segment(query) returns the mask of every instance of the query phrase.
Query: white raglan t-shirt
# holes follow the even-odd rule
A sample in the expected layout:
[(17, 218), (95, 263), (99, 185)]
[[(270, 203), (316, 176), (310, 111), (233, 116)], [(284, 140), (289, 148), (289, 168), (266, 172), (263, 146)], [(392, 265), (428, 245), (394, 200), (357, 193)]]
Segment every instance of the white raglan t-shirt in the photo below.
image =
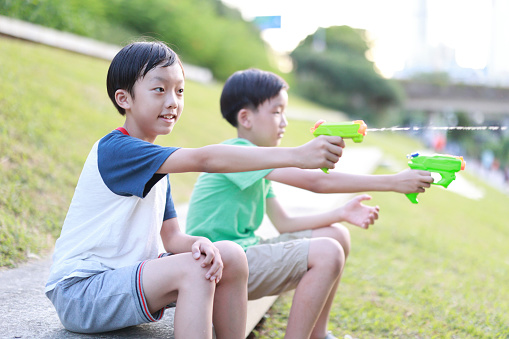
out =
[(116, 269), (149, 259), (157, 258), (158, 254), (161, 227), (164, 220), (177, 217), (171, 196), (168, 175), (155, 173), (165, 161), (177, 148), (159, 146), (125, 134), (119, 130), (115, 130), (95, 143), (86, 161), (80, 177), (59, 238), (56, 242), (51, 269), (45, 292), (52, 290), (59, 281), (75, 277), (87, 277), (107, 270)]

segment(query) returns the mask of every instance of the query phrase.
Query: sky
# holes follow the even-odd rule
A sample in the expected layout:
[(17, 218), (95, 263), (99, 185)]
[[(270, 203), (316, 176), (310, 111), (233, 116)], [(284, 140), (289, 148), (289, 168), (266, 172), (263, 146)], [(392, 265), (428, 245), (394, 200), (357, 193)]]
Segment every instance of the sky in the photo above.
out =
[[(389, 77), (404, 67), (406, 59), (412, 54), (411, 48), (417, 21), (416, 0), (314, 0), (310, 1), (288, 0), (222, 0), (226, 5), (239, 9), (245, 20), (251, 20), (257, 16), (281, 15), (281, 28), (262, 31), (262, 36), (276, 52), (285, 53), (294, 49), (303, 38), (315, 32), (317, 28), (338, 25), (346, 25), (367, 30), (370, 38), (373, 42), (372, 59), (383, 74)], [(427, 27), (428, 44), (432, 46), (444, 45), (456, 49), (456, 61), (460, 67), (479, 69), (484, 68), (488, 60), (491, 40), (491, 9), (492, 0), (427, 0), (428, 16), (431, 22)]]

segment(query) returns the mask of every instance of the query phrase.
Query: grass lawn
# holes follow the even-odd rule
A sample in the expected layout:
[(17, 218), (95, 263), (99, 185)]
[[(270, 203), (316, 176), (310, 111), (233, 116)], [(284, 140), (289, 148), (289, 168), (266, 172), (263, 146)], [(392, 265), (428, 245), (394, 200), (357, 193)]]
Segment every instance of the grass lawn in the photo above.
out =
[[(509, 338), (509, 229), (506, 217), (509, 204), (509, 197), (484, 184), (467, 172), (461, 175), (485, 191), (484, 199), (476, 201), (436, 186), (419, 195), (419, 205), (412, 205), (404, 195), (392, 193), (372, 193), (373, 199), (370, 203), (379, 205), (381, 209), (380, 220), (367, 231), (351, 226), (352, 248), (332, 310), (329, 329), (339, 338), (349, 335), (353, 338)], [(397, 162), (402, 169), (405, 165), (405, 155), (420, 148), (414, 141), (400, 135), (369, 134), (365, 139), (364, 145), (378, 146), (383, 149), (386, 159)], [(258, 329), (260, 338), (283, 338), (287, 317), (291, 304), (293, 293), (287, 293), (280, 298), (272, 308), (262, 326)], [(378, 174), (387, 173), (388, 169), (380, 168)]]
[[(373, 202), (381, 206), (381, 220), (368, 231), (351, 228), (353, 247), (331, 316), (330, 328), (339, 338), (347, 334), (359, 338), (509, 338), (509, 230), (506, 216), (509, 199), (465, 172), (466, 177), (486, 191), (483, 200), (475, 201), (435, 186), (419, 197), (420, 205), (412, 205), (403, 195), (375, 192)], [(50, 249), (59, 233), (84, 161), (93, 143), (124, 122), (106, 96), (105, 81), (108, 62), (46, 47), (0, 37), (0, 266), (12, 266), (32, 255), (41, 255)], [(218, 103), (221, 84), (205, 85), (189, 81), (186, 85), (186, 109), (173, 134), (158, 138), (159, 144), (195, 147), (217, 142), (235, 136), (234, 130), (220, 117)], [(415, 141), (400, 135), (374, 134), (367, 137), (361, 146), (376, 146), (381, 148), (387, 157), (404, 167), (406, 154), (414, 151), (421, 146)], [(260, 338), (282, 338), (292, 295), (287, 293), (277, 301), (259, 334)], [(172, 174), (172, 193), (177, 204), (187, 202), (197, 174)], [(310, 139), (309, 122), (292, 121), (282, 146), (302, 144)], [(315, 109), (312, 104), (295, 100), (299, 109)], [(381, 168), (379, 173), (393, 170)]]

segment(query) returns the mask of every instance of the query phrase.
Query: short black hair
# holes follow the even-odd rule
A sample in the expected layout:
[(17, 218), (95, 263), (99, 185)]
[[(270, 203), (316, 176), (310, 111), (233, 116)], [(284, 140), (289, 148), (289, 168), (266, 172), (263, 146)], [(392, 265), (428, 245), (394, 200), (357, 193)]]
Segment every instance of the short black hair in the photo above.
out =
[(115, 92), (119, 89), (127, 90), (130, 95), (134, 98), (134, 94), (133, 87), (137, 80), (145, 76), (151, 70), (160, 65), (163, 67), (171, 66), (177, 61), (180, 65), (184, 74), (184, 72), (182, 64), (177, 54), (167, 45), (163, 42), (159, 41), (138, 41), (130, 44), (122, 48), (113, 59), (110, 65), (107, 76), (107, 91), (110, 98), (121, 115), (125, 115), (125, 110), (116, 103), (115, 96)]
[(271, 72), (264, 71), (254, 68), (236, 72), (227, 79), (223, 88), (220, 100), (220, 107), (222, 115), (232, 126), (237, 127), (238, 123), (237, 118), (238, 113), (241, 109), (246, 108), (257, 110), (259, 106), (266, 101), (278, 95), (282, 89), (288, 90), (289, 86), (281, 77)]

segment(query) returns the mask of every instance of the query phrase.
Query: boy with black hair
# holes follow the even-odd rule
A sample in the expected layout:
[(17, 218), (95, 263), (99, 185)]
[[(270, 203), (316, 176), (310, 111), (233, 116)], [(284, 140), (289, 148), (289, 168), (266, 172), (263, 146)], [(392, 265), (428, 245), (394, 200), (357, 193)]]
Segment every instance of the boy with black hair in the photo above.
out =
[[(200, 171), (212, 172), (245, 171), (292, 166), (307, 168), (333, 167), (341, 155), (343, 142), (339, 137), (320, 138), (299, 147), (282, 149), (270, 148), (247, 148), (223, 145), (211, 145), (194, 149), (154, 145), (157, 136), (170, 133), (182, 114), (184, 102), (184, 71), (178, 56), (163, 42), (136, 42), (125, 47), (115, 56), (108, 71), (107, 86), (109, 97), (121, 115), (125, 116), (125, 123), (95, 143), (85, 163), (59, 238), (56, 242), (51, 270), (45, 292), (53, 304), (63, 325), (71, 331), (86, 333), (104, 332), (161, 319), (167, 305), (177, 302), (174, 322), (176, 338), (212, 338), (212, 323), (218, 338), (240, 338), (244, 336), (247, 310), (247, 262), (242, 248), (233, 242), (223, 241), (213, 243), (206, 238), (186, 235), (180, 231), (170, 191), (169, 173)], [(157, 255), (159, 240), (168, 253)]]
[[(191, 198), (186, 226), (187, 234), (205, 236), (213, 241), (222, 240), (233, 240), (245, 248), (249, 266), (248, 295), (250, 300), (295, 289), (294, 297), (286, 331), (286, 338), (336, 338), (327, 329), (329, 313), (350, 248), (350, 236), (347, 228), (337, 223), (344, 221), (366, 229), (378, 218), (379, 207), (367, 207), (360, 202), (371, 198), (366, 195), (357, 196), (343, 206), (330, 211), (308, 216), (290, 217), (281, 206), (271, 188), (271, 180), (319, 193), (337, 193), (371, 191), (423, 192), (432, 180), (430, 172), (409, 170), (393, 175), (353, 175), (334, 172), (329, 174), (318, 171), (310, 171), (294, 168), (281, 168), (242, 173), (217, 174), (205, 173), (200, 175)], [(238, 138), (225, 141), (225, 144), (257, 147), (271, 147), (278, 146), (287, 126), (285, 111), (288, 102), (287, 83), (275, 74), (254, 69), (235, 72), (225, 83), (220, 100), (222, 116), (237, 129)], [(281, 236), (270, 239), (261, 239), (254, 233), (261, 225), (265, 212)]]

